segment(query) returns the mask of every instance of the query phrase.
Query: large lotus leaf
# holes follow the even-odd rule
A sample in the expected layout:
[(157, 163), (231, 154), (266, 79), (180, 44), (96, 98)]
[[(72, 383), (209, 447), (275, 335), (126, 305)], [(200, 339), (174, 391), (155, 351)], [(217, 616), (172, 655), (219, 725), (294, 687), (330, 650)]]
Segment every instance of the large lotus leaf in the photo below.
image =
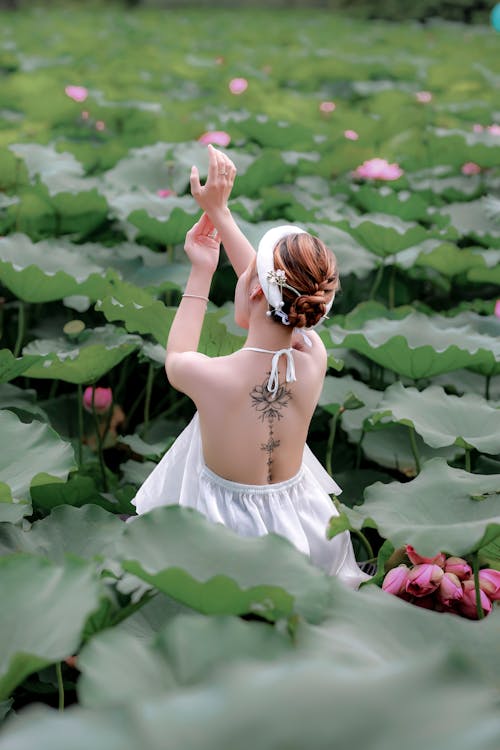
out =
[(452, 225), (456, 228), (461, 235), (472, 238), (488, 247), (500, 248), (500, 225), (497, 218), (490, 213), (489, 204), (484, 198), (475, 201), (455, 203), (440, 209), (441, 213), (450, 217)]
[(119, 363), (140, 345), (139, 337), (128, 334), (122, 329), (109, 324), (105, 326), (86, 331), (76, 341), (68, 338), (40, 339), (33, 341), (24, 348), (23, 354), (36, 354), (42, 356), (42, 360), (30, 368), (24, 373), (27, 377), (57, 379), (73, 383), (90, 383), (96, 381)]
[[(351, 375), (340, 377), (326, 376), (324, 382), (322, 391), (318, 404), (327, 411), (334, 415), (338, 413), (352, 410), (356, 411), (367, 404), (374, 392), (370, 388), (360, 381), (355, 380)], [(382, 394), (377, 390), (378, 398), (381, 398)]]
[[(106, 195), (118, 195), (141, 189), (154, 193), (162, 189), (170, 189), (179, 194), (189, 181), (189, 172), (187, 168), (182, 175), (172, 156), (172, 144), (159, 142), (154, 145), (133, 149), (111, 169), (106, 172), (103, 178), (103, 189)], [(197, 163), (193, 160), (190, 164)]]
[(0, 352), (0, 383), (7, 382), (16, 378), (32, 366), (41, 360), (41, 356), (30, 355), (16, 358), (9, 349), (2, 349)]
[(13, 497), (17, 499), (29, 499), (29, 489), (33, 479), (46, 485), (66, 478), (75, 465), (74, 451), (70, 444), (61, 440), (55, 431), (47, 424), (35, 421), (25, 425), (14, 413), (7, 410), (0, 410), (0, 433), (2, 437), (2, 450), (0, 454), (0, 481), (9, 486)]
[(479, 133), (454, 129), (435, 128), (434, 137), (430, 139), (430, 145), (434, 146), (440, 157), (440, 162), (460, 165), (467, 161), (472, 161), (484, 167), (500, 166), (500, 158), (498, 150), (498, 137), (491, 133), (486, 129)]
[(270, 661), (281, 656), (291, 649), (291, 641), (287, 635), (264, 623), (250, 622), (227, 616), (207, 618), (193, 614), (180, 615), (172, 619), (148, 642), (123, 631), (106, 631), (94, 637), (85, 647), (79, 656), (78, 665), (82, 675), (78, 683), (78, 694), (83, 706), (96, 708), (102, 705), (133, 701), (138, 696), (154, 696), (174, 689), (181, 685), (195, 684), (207, 680), (218, 667), (243, 661)]
[(73, 750), (137, 750), (140, 746), (158, 750), (165, 747), (167, 737), (169, 750), (219, 750), (237, 745), (240, 750), (275, 750), (279, 748), (320, 750), (357, 748), (421, 750), (422, 744), (445, 750), (496, 750), (500, 741), (500, 725), (496, 695), (488, 685), (484, 685), (474, 668), (456, 657), (439, 656), (434, 649), (431, 653), (414, 655), (400, 662), (348, 669), (324, 658), (323, 654), (281, 659), (274, 663), (237, 665), (209, 683), (170, 694), (135, 698), (132, 704), (93, 710), (76, 707), (62, 714), (46, 707), (30, 707), (3, 731), (3, 750), (18, 750), (33, 746), (40, 750), (67, 750), (68, 744)]
[(93, 567), (85, 562), (68, 558), (60, 566), (39, 557), (19, 554), (0, 558), (0, 584), (2, 605), (0, 617), (0, 639), (3, 644), (0, 661), (0, 699), (4, 699), (31, 673), (75, 653), (87, 617), (98, 605), (100, 587)]
[(66, 553), (86, 560), (103, 559), (109, 556), (115, 542), (124, 531), (125, 524), (119, 517), (110, 513), (95, 505), (87, 505), (82, 508), (76, 508), (68, 506), (58, 506), (46, 517), (33, 523), (28, 530), (23, 529), (7, 524), (0, 525), (0, 556), (21, 552), (29, 553), (49, 559), (56, 563), (63, 564)]
[(43, 302), (60, 299), (73, 294), (82, 294), (96, 300), (105, 294), (108, 287), (108, 281), (105, 275), (105, 268), (89, 259), (86, 253), (87, 245), (79, 246), (63, 240), (46, 240), (34, 243), (25, 234), (14, 234), (0, 239), (0, 280), (14, 295), (28, 302)]
[(0, 409), (9, 409), (22, 417), (32, 415), (41, 421), (49, 421), (47, 415), (41, 407), (37, 405), (36, 401), (37, 395), (35, 390), (31, 389), (24, 389), (8, 383), (0, 383)]
[(74, 508), (79, 508), (90, 504), (94, 504), (112, 513), (119, 513), (134, 512), (135, 510), (127, 501), (121, 502), (120, 498), (109, 493), (102, 494), (97, 487), (94, 478), (75, 473), (65, 483), (31, 486), (31, 499), (35, 508), (47, 512), (59, 506), (70, 506)]
[(151, 241), (165, 245), (171, 245), (178, 244), (184, 241), (186, 233), (194, 224), (199, 214), (199, 208), (193, 199), (187, 196), (162, 198), (155, 194), (146, 192), (142, 190), (108, 197), (111, 211), (119, 219), (126, 220), (139, 230), (140, 235)]
[(348, 330), (355, 330), (364, 326), (366, 322), (376, 319), (383, 318), (390, 320), (400, 320), (406, 317), (415, 310), (409, 305), (405, 305), (390, 309), (386, 307), (381, 303), (371, 300), (359, 304), (345, 315), (335, 315), (334, 320), (326, 323), (325, 327), (330, 327), (334, 324), (339, 325)]
[(158, 508), (132, 520), (117, 545), (116, 555), (122, 562), (123, 568), (176, 599), (201, 612), (209, 614), (242, 614), (252, 612), (272, 620), (296, 612), (313, 621), (320, 619), (329, 599), (328, 577), (299, 552), (285, 539), (276, 535), (250, 538), (241, 536), (219, 524), (214, 524), (192, 509), (174, 506)]
[(366, 215), (344, 222), (339, 222), (337, 225), (352, 235), (365, 247), (378, 256), (385, 257), (393, 255), (406, 248), (410, 247), (433, 237), (432, 233), (418, 224), (411, 222), (405, 222), (397, 217), (386, 214), (364, 214)]
[(393, 421), (412, 426), (430, 447), (439, 448), (455, 444), (467, 448), (473, 447), (482, 452), (496, 454), (500, 452), (500, 409), (474, 393), (461, 396), (447, 395), (441, 386), (431, 386), (421, 392), (414, 388), (405, 388), (399, 381), (387, 388), (376, 412), (371, 417), (372, 421)]
[(394, 215), (405, 221), (428, 221), (427, 211), (428, 205), (427, 201), (420, 195), (404, 190), (398, 192), (393, 190), (387, 186), (376, 188), (368, 185), (364, 185), (355, 190), (353, 188), (353, 198), (357, 205), (363, 210), (369, 213), (378, 213)]
[(475, 274), (476, 270), (482, 269), (486, 270), (486, 266), (485, 259), (480, 250), (471, 250), (463, 248), (459, 248), (455, 245), (451, 243), (441, 243), (427, 251), (421, 252), (416, 259), (415, 264), (418, 267), (423, 267), (432, 269), (437, 271), (448, 278), (453, 278), (467, 273), (467, 280), (475, 280), (471, 274)]
[(221, 320), (226, 313), (221, 311), (207, 313), (203, 323), (198, 350), (206, 355), (211, 357), (228, 355), (241, 348), (245, 340), (245, 336), (236, 334), (229, 331), (226, 326)]
[(321, 223), (314, 223), (306, 222), (309, 230), (314, 234), (320, 237), (325, 244), (333, 251), (336, 256), (341, 277), (352, 274), (361, 279), (366, 277), (376, 266), (376, 258), (360, 244), (348, 233), (332, 225)]
[(23, 502), (12, 502), (10, 490), (9, 486), (2, 482), (0, 482), (0, 523), (3, 524), (5, 523), (11, 525), (19, 523), (25, 516), (29, 516), (32, 512), (32, 508), (31, 504)]
[(474, 366), (487, 368), (494, 371), (500, 360), (500, 345), (498, 340), (489, 335), (478, 333), (469, 325), (456, 325), (456, 321), (438, 316), (430, 317), (418, 312), (414, 312), (400, 320), (391, 320), (383, 318), (368, 320), (359, 330), (345, 330), (334, 324), (327, 328), (334, 346), (351, 348), (379, 364), (407, 377), (415, 379), (432, 377), (439, 374), (461, 368)]
[(51, 196), (62, 192), (75, 194), (95, 189), (99, 183), (95, 178), (85, 178), (83, 167), (72, 154), (67, 152), (61, 153), (55, 150), (53, 146), (45, 146), (33, 143), (27, 144), (18, 143), (8, 147), (25, 162), (31, 181), (38, 176), (47, 187)]
[(175, 308), (167, 308), (163, 302), (154, 298), (147, 292), (131, 284), (124, 282), (115, 282), (112, 287), (112, 294), (99, 301), (96, 305), (96, 309), (102, 312), (109, 321), (123, 321), (128, 331), (152, 335), (156, 341), (165, 347), (169, 330), (176, 312)]
[(390, 540), (395, 547), (411, 543), (422, 555), (431, 556), (442, 550), (455, 555), (464, 555), (481, 548), (500, 536), (500, 475), (479, 475), (452, 468), (443, 459), (435, 458), (425, 463), (419, 475), (409, 483), (374, 484), (366, 490), (364, 505), (356, 507), (356, 513), (367, 522), (376, 526), (383, 537)]

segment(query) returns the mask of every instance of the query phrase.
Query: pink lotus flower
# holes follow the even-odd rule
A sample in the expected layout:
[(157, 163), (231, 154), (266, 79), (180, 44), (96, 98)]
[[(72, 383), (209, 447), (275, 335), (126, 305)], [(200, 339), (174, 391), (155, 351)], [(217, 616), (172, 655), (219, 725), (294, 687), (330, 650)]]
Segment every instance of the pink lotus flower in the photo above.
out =
[(500, 125), (496, 124), (493, 124), (487, 127), (488, 132), (492, 135), (499, 136), (500, 136)]
[(410, 560), (414, 565), (427, 564), (435, 564), (444, 567), (446, 559), (445, 554), (441, 552), (433, 557), (425, 557), (418, 554), (415, 549), (412, 545), (406, 545), (405, 550), (406, 554)]
[(354, 141), (359, 139), (359, 135), (356, 131), (352, 130), (345, 130), (344, 133), (344, 137), (349, 140), (353, 140)]
[(500, 318), (500, 299), (496, 301), (494, 311), (494, 315), (499, 318)]
[(69, 85), (65, 87), (65, 91), (66, 95), (72, 99), (77, 102), (81, 102), (85, 101), (88, 95), (88, 91), (85, 87)]
[(248, 87), (248, 81), (244, 78), (233, 78), (229, 83), (229, 89), (232, 94), (239, 95), (243, 93)]
[(355, 176), (367, 179), (396, 180), (404, 173), (397, 163), (389, 164), (385, 159), (377, 158), (366, 161), (353, 172)]
[(336, 104), (332, 101), (324, 101), (320, 103), (319, 108), (321, 112), (325, 113), (329, 113), (333, 112), (336, 108)]
[(443, 570), (439, 565), (425, 563), (417, 565), (408, 572), (408, 576), (406, 584), (406, 592), (417, 597), (422, 597), (434, 592), (438, 587), (444, 574)]
[(101, 131), (105, 130), (105, 125), (104, 121), (100, 120), (98, 120), (97, 122), (96, 120), (95, 126), (96, 130)]
[(391, 569), (386, 575), (383, 582), (382, 587), (383, 590), (396, 596), (406, 591), (406, 585), (409, 569), (407, 565), (401, 565)]
[(479, 133), (483, 132), (484, 128), (481, 124), (480, 124), (477, 123), (473, 125), (473, 132), (478, 133)]
[(479, 585), (481, 590), (485, 592), (492, 602), (500, 600), (500, 571), (487, 568), (479, 570)]
[(446, 607), (451, 607), (454, 602), (463, 598), (463, 589), (459, 578), (453, 573), (445, 572), (439, 584), (437, 591), (437, 599)]
[(230, 135), (224, 131), (207, 131), (200, 136), (198, 140), (201, 143), (206, 145), (211, 144), (218, 145), (224, 147), (228, 146), (231, 140)]
[[(463, 597), (459, 604), (459, 612), (469, 619), (479, 619), (478, 616), (476, 602), (476, 594), (473, 580), (463, 581)], [(491, 611), (492, 607), (492, 603), (490, 599), (484, 591), (480, 589), (480, 600), (484, 615), (488, 615)]]
[(481, 167), (477, 163), (471, 162), (467, 162), (462, 165), (461, 170), (462, 174), (467, 175), (473, 175), (481, 173)]
[[(108, 412), (112, 403), (112, 388), (106, 388), (96, 387), (94, 393), (94, 409), (97, 414), (104, 414)], [(91, 385), (85, 389), (83, 396), (83, 405), (86, 411), (92, 413), (92, 397), (93, 389)]]
[(427, 91), (420, 91), (415, 94), (416, 98), (419, 103), (428, 103), (432, 101), (432, 96), (431, 92)]
[(161, 189), (157, 190), (157, 195), (161, 198), (165, 198), (176, 195), (175, 191), (168, 189)]
[(458, 579), (463, 580), (468, 579), (472, 574), (472, 570), (469, 564), (462, 558), (452, 556), (447, 559), (444, 567), (445, 573), (451, 573), (458, 577)]

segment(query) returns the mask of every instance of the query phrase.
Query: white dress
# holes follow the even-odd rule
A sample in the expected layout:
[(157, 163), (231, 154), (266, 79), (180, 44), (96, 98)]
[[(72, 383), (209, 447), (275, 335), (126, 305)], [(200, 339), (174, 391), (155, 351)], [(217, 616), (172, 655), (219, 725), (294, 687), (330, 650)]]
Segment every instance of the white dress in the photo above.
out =
[[(198, 413), (190, 422), (139, 489), (132, 503), (139, 515), (159, 506), (176, 504), (196, 509), (213, 522), (223, 524), (243, 536), (259, 536), (274, 532), (288, 539), (299, 550), (310, 557), (311, 561), (330, 575), (338, 577), (354, 589), (370, 577), (359, 569), (355, 558), (349, 532), (342, 532), (329, 541), (325, 535), (329, 519), (339, 513), (328, 494), (341, 494), (341, 489), (321, 465), (307, 445), (304, 449), (302, 466), (295, 476), (285, 481), (263, 485), (246, 485), (222, 478), (207, 467), (204, 461)], [(278, 356), (291, 350), (279, 350)]]

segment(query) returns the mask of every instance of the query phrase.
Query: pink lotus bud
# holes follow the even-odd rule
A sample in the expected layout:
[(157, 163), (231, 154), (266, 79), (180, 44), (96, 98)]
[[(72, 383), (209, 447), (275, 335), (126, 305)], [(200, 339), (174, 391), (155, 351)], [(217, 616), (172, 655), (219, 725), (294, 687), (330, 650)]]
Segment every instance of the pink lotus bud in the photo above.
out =
[(426, 564), (433, 564), (441, 566), (439, 567), (444, 567), (446, 559), (445, 553), (439, 553), (433, 557), (425, 557), (418, 554), (415, 549), (412, 545), (406, 545), (405, 548), (406, 553), (411, 562), (415, 565)]
[(462, 165), (461, 170), (462, 174), (467, 175), (473, 175), (481, 173), (481, 167), (477, 163), (471, 162), (467, 162)]
[[(476, 594), (473, 580), (463, 581), (463, 597), (459, 604), (459, 610), (462, 615), (470, 619), (479, 619), (478, 616), (476, 602)], [(480, 600), (484, 615), (488, 615), (491, 611), (492, 607), (492, 603), (490, 599), (484, 591), (480, 589)]]
[(432, 96), (431, 92), (427, 91), (420, 91), (415, 94), (416, 98), (419, 103), (428, 103), (432, 100)]
[(500, 318), (500, 299), (498, 300), (497, 300), (495, 304), (494, 313), (496, 317)]
[(361, 165), (357, 167), (353, 174), (355, 177), (359, 177), (367, 179), (378, 179), (388, 181), (395, 180), (402, 176), (404, 172), (397, 163), (389, 164), (385, 159), (375, 158), (366, 161)]
[(481, 590), (485, 592), (492, 601), (500, 600), (500, 571), (487, 568), (479, 570), (479, 585)]
[(97, 120), (99, 121), (96, 121), (95, 126), (96, 130), (101, 131), (105, 130), (105, 122), (101, 120)]
[(65, 91), (66, 95), (72, 99), (77, 102), (84, 102), (88, 95), (88, 91), (85, 87), (69, 85), (65, 87)]
[[(104, 414), (108, 412), (112, 403), (112, 388), (106, 388), (96, 387), (94, 394), (94, 409), (97, 414)], [(83, 405), (87, 412), (92, 412), (92, 396), (93, 388), (90, 386), (85, 389), (83, 396)]]
[(440, 582), (437, 592), (438, 599), (444, 606), (449, 607), (451, 606), (453, 602), (463, 598), (463, 589), (459, 578), (453, 573), (445, 572)]
[(425, 564), (417, 565), (408, 572), (408, 576), (406, 584), (406, 592), (417, 597), (422, 597), (434, 592), (438, 587), (444, 574), (443, 569), (436, 564)]
[(359, 135), (356, 131), (352, 130), (345, 130), (344, 133), (344, 137), (349, 140), (357, 140), (359, 139)]
[(165, 198), (176, 195), (175, 191), (168, 189), (161, 189), (157, 190), (157, 195), (161, 198)]
[(237, 95), (242, 94), (248, 87), (248, 81), (244, 78), (233, 78), (229, 83), (229, 88), (231, 93)]
[(336, 108), (336, 104), (332, 101), (324, 101), (320, 103), (319, 108), (322, 113), (329, 113), (333, 112)]
[(89, 112), (84, 110), (84, 111), (81, 112), (81, 118), (84, 120), (88, 120), (90, 115), (89, 116)]
[(456, 576), (461, 580), (468, 579), (472, 574), (472, 570), (469, 564), (464, 559), (457, 557), (452, 556), (446, 559), (445, 565), (444, 567), (445, 573), (452, 573)]
[(500, 125), (496, 124), (493, 124), (487, 127), (488, 132), (492, 135), (499, 136), (500, 136)]
[(397, 596), (405, 591), (405, 590), (409, 569), (407, 565), (401, 565), (390, 570), (385, 577), (382, 585), (382, 589), (387, 592)]
[(484, 128), (481, 124), (480, 124), (477, 123), (473, 125), (473, 132), (478, 133), (479, 133), (483, 132)]
[(206, 145), (211, 144), (218, 145), (224, 147), (228, 146), (231, 140), (230, 135), (224, 131), (207, 131), (200, 136), (198, 140), (201, 143)]

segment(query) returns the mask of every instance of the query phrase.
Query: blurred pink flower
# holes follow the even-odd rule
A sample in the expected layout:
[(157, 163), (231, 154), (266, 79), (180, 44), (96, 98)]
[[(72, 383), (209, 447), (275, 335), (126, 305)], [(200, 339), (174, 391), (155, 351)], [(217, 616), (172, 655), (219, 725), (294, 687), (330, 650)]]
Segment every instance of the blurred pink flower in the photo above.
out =
[(344, 137), (349, 140), (353, 140), (354, 141), (359, 139), (359, 135), (356, 131), (352, 130), (345, 130), (344, 133)]
[(488, 132), (492, 135), (499, 136), (500, 136), (500, 125), (496, 124), (493, 124), (487, 127)]
[[(463, 597), (459, 604), (459, 610), (461, 614), (470, 619), (479, 619), (478, 617), (476, 601), (476, 593), (473, 579), (463, 582)], [(480, 600), (484, 615), (488, 615), (491, 611), (492, 607), (492, 602), (486, 593), (480, 589)]]
[(97, 122), (96, 120), (95, 126), (96, 130), (101, 131), (105, 130), (105, 126), (106, 128), (104, 121), (100, 120), (98, 120)]
[(408, 572), (408, 576), (406, 584), (406, 592), (417, 597), (422, 597), (434, 592), (438, 587), (444, 574), (443, 570), (439, 565), (425, 563), (417, 565)]
[(439, 584), (437, 591), (437, 598), (444, 606), (449, 607), (456, 601), (463, 598), (463, 589), (459, 578), (453, 573), (445, 572)]
[(479, 570), (479, 583), (480, 587), (488, 596), (493, 601), (500, 600), (500, 571), (487, 568)]
[(481, 167), (477, 163), (471, 162), (467, 162), (462, 165), (461, 170), (462, 174), (467, 175), (473, 175), (481, 173)]
[[(94, 408), (97, 414), (104, 414), (108, 412), (112, 403), (112, 389), (108, 388), (96, 387), (94, 394)], [(85, 389), (83, 396), (83, 405), (86, 411), (92, 412), (92, 395), (93, 389), (91, 385)]]
[(462, 580), (469, 578), (472, 574), (472, 570), (469, 564), (462, 558), (452, 556), (446, 559), (444, 570), (445, 568), (445, 573), (452, 573)]
[(420, 91), (415, 94), (416, 98), (419, 103), (428, 103), (432, 100), (432, 96), (431, 92), (427, 91)]
[(500, 318), (500, 299), (498, 300), (497, 300), (495, 304), (494, 313), (496, 317)]
[(88, 91), (85, 87), (79, 86), (69, 85), (65, 87), (65, 91), (66, 95), (72, 99), (77, 102), (81, 102), (85, 101), (88, 95)]
[(244, 78), (233, 78), (229, 83), (229, 88), (231, 93), (237, 95), (241, 94), (247, 89), (248, 85), (248, 81)]
[(409, 570), (408, 566), (404, 565), (399, 566), (391, 569), (386, 575), (382, 585), (382, 589), (387, 592), (396, 595), (398, 595), (406, 590), (405, 588)]
[(410, 560), (414, 565), (427, 564), (435, 564), (444, 567), (446, 559), (445, 554), (441, 552), (436, 555), (432, 557), (425, 557), (418, 554), (415, 549), (412, 545), (405, 545), (405, 551), (407, 555)]
[(230, 135), (224, 131), (207, 131), (200, 136), (198, 140), (201, 143), (206, 145), (213, 144), (225, 147), (230, 143), (231, 139)]
[(325, 113), (329, 113), (333, 112), (336, 108), (336, 104), (332, 101), (324, 101), (320, 103), (319, 108), (321, 112)]
[(84, 120), (88, 120), (89, 118), (89, 112), (87, 111), (82, 111), (81, 114), (81, 118)]
[(478, 133), (479, 133), (483, 132), (484, 128), (481, 124), (480, 124), (477, 123), (473, 125), (473, 132)]
[(385, 159), (377, 158), (373, 158), (373, 159), (365, 161), (362, 165), (358, 166), (354, 172), (354, 176), (367, 179), (396, 180), (404, 173), (397, 163), (389, 164)]
[(175, 191), (168, 189), (161, 189), (157, 190), (157, 195), (161, 198), (165, 198), (176, 195)]

